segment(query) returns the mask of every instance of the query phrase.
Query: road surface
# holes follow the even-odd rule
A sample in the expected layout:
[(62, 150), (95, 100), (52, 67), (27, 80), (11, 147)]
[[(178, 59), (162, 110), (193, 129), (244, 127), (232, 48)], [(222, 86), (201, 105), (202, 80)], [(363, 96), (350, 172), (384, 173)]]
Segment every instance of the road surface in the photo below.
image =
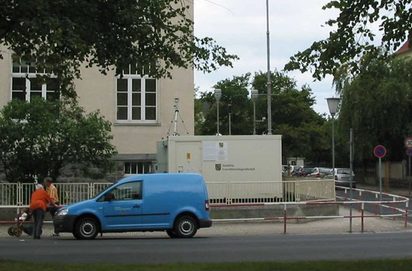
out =
[(190, 239), (169, 239), (161, 232), (150, 237), (137, 235), (126, 237), (109, 238), (105, 237), (90, 241), (80, 241), (67, 237), (60, 239), (51, 238), (38, 240), (10, 238), (4, 237), (0, 239), (0, 259), (8, 259), (44, 262), (87, 263), (166, 263), (189, 262), (230, 262), (253, 261), (286, 261), (309, 260), (337, 260), (387, 258), (399, 258), (412, 257), (412, 234), (407, 232), (402, 233), (356, 234), (307, 235), (227, 236), (201, 237)]

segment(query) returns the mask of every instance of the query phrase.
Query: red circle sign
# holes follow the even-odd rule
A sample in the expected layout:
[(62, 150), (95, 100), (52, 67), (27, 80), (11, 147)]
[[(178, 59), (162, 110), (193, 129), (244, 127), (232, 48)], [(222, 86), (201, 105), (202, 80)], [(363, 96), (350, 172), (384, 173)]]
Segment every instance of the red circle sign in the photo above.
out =
[(375, 157), (380, 158), (386, 157), (385, 156), (387, 152), (386, 149), (383, 145), (378, 145), (374, 148), (373, 152), (375, 156)]

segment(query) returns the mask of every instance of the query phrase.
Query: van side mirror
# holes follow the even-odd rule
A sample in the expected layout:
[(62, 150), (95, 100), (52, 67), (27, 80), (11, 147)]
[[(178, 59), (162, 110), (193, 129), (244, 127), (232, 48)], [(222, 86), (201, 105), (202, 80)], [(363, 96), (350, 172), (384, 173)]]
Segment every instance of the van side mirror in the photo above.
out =
[(110, 192), (109, 192), (105, 194), (104, 197), (104, 201), (111, 201), (115, 199), (114, 194)]

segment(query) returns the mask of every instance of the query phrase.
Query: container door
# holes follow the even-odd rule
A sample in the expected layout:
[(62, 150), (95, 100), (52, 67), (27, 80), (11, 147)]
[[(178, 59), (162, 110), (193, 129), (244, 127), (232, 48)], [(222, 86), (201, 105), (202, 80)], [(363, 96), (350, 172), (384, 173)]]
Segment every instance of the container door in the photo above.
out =
[(177, 142), (175, 156), (176, 154), (176, 172), (187, 172), (198, 173), (202, 174), (202, 155), (201, 144), (198, 142)]

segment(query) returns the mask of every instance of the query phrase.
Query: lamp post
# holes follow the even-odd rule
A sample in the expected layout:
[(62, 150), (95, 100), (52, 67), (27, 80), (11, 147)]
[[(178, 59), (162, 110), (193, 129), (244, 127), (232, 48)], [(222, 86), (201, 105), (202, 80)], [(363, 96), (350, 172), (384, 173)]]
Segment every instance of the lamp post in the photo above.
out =
[(216, 100), (217, 112), (217, 135), (220, 135), (219, 126), (220, 126), (219, 119), (219, 102), (222, 95), (222, 93), (221, 89), (215, 89), (214, 92), (214, 96)]
[(331, 113), (332, 121), (332, 159), (333, 177), (335, 174), (335, 148), (334, 129), (334, 117), (337, 112), (338, 107), (340, 102), (340, 98), (339, 98), (331, 97), (333, 98), (328, 98), (326, 99), (328, 104), (330, 115)]
[(269, 21), (269, 2), (270, 1), (266, 0), (266, 16), (267, 30), (266, 34), (267, 38), (267, 111), (268, 135), (272, 135), (272, 124), (271, 95), (271, 84), (270, 63), (270, 42)]
[(251, 98), (253, 105), (253, 135), (257, 134), (256, 133), (256, 101), (258, 97), (258, 90), (254, 89), (252, 89), (251, 92)]
[(231, 120), (232, 110), (232, 106), (231, 99), (228, 105), (228, 112), (229, 120), (228, 118), (229, 124), (229, 135), (231, 135), (232, 134), (231, 129)]

